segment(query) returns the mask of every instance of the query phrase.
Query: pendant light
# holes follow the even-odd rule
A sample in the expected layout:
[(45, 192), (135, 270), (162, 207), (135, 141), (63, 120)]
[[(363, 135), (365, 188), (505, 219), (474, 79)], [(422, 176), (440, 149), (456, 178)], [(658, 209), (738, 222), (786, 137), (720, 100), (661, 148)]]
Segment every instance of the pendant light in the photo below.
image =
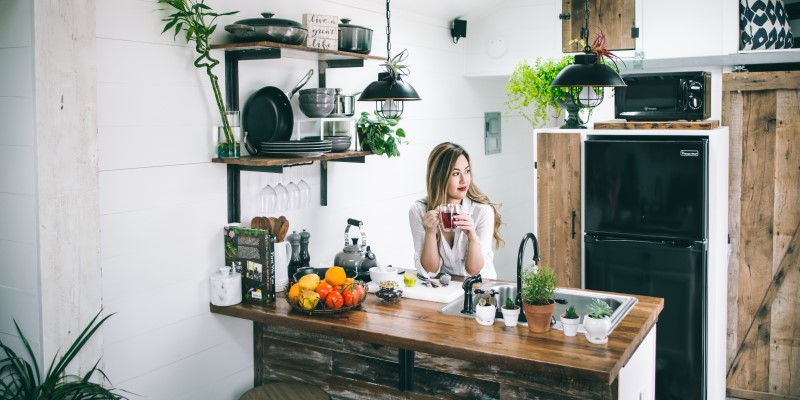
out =
[(575, 54), (574, 63), (563, 69), (555, 78), (550, 87), (569, 87), (574, 102), (584, 108), (594, 108), (602, 102), (604, 94), (604, 87), (622, 87), (626, 86), (620, 75), (607, 65), (599, 62), (598, 55), (589, 45), (589, 0), (585, 0), (584, 26), (581, 31), (581, 38), (585, 41), (584, 54)]
[(393, 58), (391, 56), (391, 45), (390, 36), (391, 32), (390, 19), (390, 0), (386, 0), (387, 61), (382, 65), (387, 71), (379, 73), (378, 80), (371, 83), (363, 91), (358, 100), (363, 101), (375, 101), (375, 108), (378, 114), (386, 118), (398, 118), (403, 113), (405, 101), (415, 101), (421, 99), (413, 87), (402, 80), (402, 75), (408, 75), (408, 67), (401, 64), (409, 54), (406, 49)]

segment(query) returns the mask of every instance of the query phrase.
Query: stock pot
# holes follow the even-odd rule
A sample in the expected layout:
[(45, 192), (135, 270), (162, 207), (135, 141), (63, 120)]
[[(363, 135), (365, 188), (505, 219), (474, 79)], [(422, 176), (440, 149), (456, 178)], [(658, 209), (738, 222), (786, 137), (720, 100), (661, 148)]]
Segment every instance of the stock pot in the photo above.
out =
[(351, 19), (341, 19), (342, 23), (338, 25), (339, 29), (338, 42), (338, 51), (344, 51), (365, 54), (369, 54), (371, 50), (372, 37), (373, 31), (371, 29), (361, 26), (350, 24)]

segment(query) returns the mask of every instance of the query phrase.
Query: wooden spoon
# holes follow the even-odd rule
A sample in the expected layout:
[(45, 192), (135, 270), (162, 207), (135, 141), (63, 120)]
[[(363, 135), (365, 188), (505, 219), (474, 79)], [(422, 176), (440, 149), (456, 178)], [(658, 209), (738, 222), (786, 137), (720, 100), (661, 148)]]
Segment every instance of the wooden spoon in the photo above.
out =
[(268, 229), (268, 225), (267, 227), (268, 222), (266, 217), (262, 217), (258, 216), (252, 219), (250, 224), (252, 229)]
[(275, 230), (276, 226), (277, 219), (274, 217), (268, 217), (268, 223), (267, 228), (269, 231), (269, 233), (274, 235)]
[(278, 217), (278, 222), (279, 226), (276, 229), (276, 242), (283, 242), (288, 231), (289, 227), (289, 221), (283, 216)]

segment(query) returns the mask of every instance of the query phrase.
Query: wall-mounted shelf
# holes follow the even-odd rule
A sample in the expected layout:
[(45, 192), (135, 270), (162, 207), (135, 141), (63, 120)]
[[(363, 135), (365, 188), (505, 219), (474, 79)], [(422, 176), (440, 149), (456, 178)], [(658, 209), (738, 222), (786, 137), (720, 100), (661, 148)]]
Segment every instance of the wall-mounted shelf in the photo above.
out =
[[(318, 49), (300, 45), (293, 45), (264, 41), (255, 42), (222, 44), (211, 45), (212, 49), (225, 51), (226, 108), (230, 110), (239, 110), (239, 76), (238, 61), (250, 60), (281, 59), (283, 50), (314, 54), (318, 54), (318, 87), (326, 87), (326, 69), (331, 68), (344, 68), (363, 67), (365, 60), (384, 60), (384, 57), (355, 53)], [(215, 163), (223, 163), (227, 165), (228, 197), (228, 222), (241, 222), (240, 171), (248, 171), (282, 173), (284, 167), (309, 164), (320, 160), (320, 205), (327, 206), (327, 161), (364, 163), (366, 155), (372, 152), (349, 151), (340, 153), (329, 153), (316, 157), (292, 158), (242, 157), (238, 159), (211, 159)]]

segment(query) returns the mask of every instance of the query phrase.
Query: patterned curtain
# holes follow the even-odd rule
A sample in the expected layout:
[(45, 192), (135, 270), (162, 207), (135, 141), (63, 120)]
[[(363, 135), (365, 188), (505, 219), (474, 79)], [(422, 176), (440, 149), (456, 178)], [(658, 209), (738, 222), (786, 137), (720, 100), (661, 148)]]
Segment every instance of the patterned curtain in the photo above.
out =
[(793, 37), (790, 29), (788, 16), (782, 0), (740, 0), (740, 50), (757, 50), (793, 48)]

